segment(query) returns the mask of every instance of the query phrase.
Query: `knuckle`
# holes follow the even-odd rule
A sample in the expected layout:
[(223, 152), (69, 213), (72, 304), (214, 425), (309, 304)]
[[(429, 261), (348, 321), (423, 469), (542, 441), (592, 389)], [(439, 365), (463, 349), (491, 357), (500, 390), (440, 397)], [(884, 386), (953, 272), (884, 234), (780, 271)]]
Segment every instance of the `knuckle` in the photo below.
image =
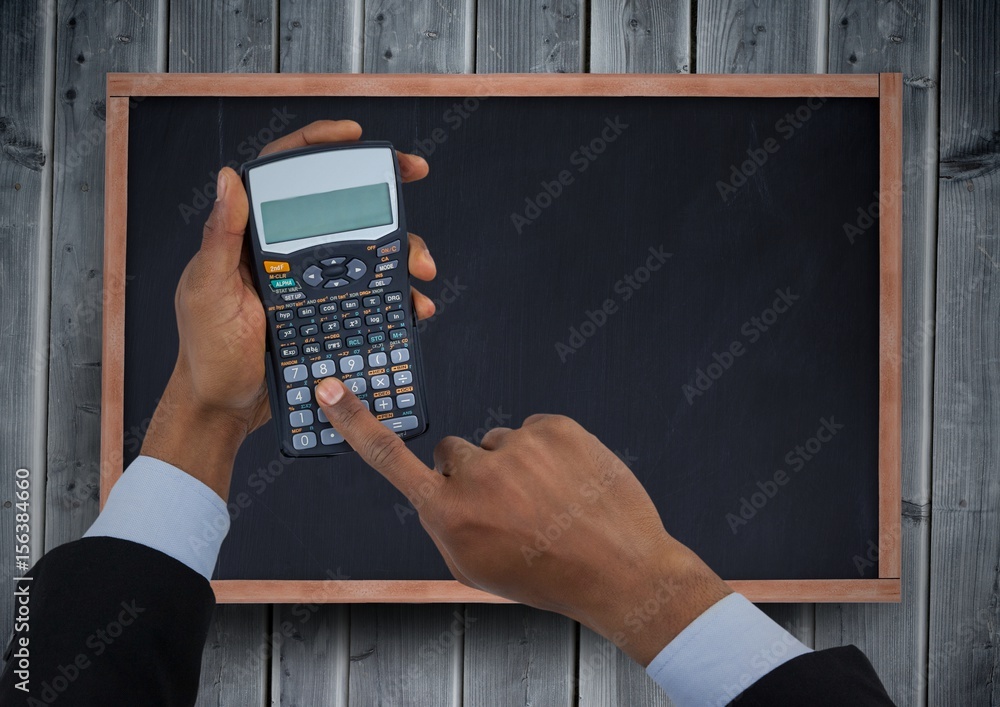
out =
[(369, 459), (373, 467), (381, 468), (393, 459), (397, 452), (401, 441), (393, 434), (390, 436), (372, 433), (366, 440), (364, 446), (366, 452), (365, 456)]

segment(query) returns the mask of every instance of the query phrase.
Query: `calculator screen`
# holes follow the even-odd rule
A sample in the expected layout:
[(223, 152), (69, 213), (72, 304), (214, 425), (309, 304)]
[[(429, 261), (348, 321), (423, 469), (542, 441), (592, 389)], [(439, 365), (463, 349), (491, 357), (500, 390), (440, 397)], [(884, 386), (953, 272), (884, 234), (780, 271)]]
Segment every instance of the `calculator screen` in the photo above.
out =
[(393, 224), (393, 212), (388, 183), (382, 182), (372, 184), (263, 202), (260, 206), (264, 239), (267, 244), (279, 243), (317, 236)]

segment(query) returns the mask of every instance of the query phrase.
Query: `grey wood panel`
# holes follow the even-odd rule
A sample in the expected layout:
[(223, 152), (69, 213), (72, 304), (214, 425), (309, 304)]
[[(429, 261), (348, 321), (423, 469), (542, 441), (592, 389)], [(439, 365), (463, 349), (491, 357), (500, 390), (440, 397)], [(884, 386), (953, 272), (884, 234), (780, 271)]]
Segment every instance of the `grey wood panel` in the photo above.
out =
[(466, 0), (371, 0), (366, 3), (364, 23), (364, 70), (368, 73), (467, 73), (473, 70), (471, 49), (473, 12), (472, 4)]
[(504, 705), (572, 705), (575, 701), (577, 623), (562, 616), (520, 605), (496, 605), (468, 604), (466, 610), (463, 693), (465, 707)]
[[(0, 402), (7, 413), (0, 420), (0, 571), (3, 590), (0, 601), (0, 638), (5, 646), (13, 627), (13, 577), (19, 577), (42, 555), (46, 470), (45, 443), (49, 243), (52, 159), (51, 126), (52, 117), (51, 78), (46, 65), (55, 21), (54, 2), (22, 3), (0, 3), (0, 230), (0, 260), (7, 272), (0, 284), (0, 299), (4, 304), (6, 325), (0, 328), (0, 346), (3, 352), (3, 378), (0, 384)], [(17, 469), (26, 469), (28, 489), (18, 489)], [(26, 557), (18, 568), (16, 556)]]
[(363, 0), (344, 0), (340, 2), (330, 2), (326, 0), (280, 0), (278, 36), (279, 52), (279, 72), (343, 73), (360, 72), (362, 64), (363, 41), (361, 31), (361, 23), (363, 15)]
[(280, 635), (263, 630), (269, 616), (269, 606), (220, 605), (216, 607), (203, 655), (201, 680), (196, 705), (202, 707), (233, 705), (244, 707), (263, 707), (267, 702), (267, 684), (272, 651), (281, 641)]
[(47, 488), (46, 549), (79, 538), (98, 514), (100, 458), (101, 349), (103, 239), (106, 72), (116, 71), (156, 71), (157, 60), (158, 10), (156, 0), (134, 0), (131, 4), (86, 5), (65, 0), (59, 4), (59, 20), (55, 51), (56, 83), (54, 193), (52, 238), (48, 446), (49, 466)]
[(696, 72), (701, 73), (800, 73), (823, 72), (825, 63), (826, 16), (823, 10), (824, 4), (818, 0), (807, 0), (803, 2), (783, 2), (779, 0), (703, 0), (697, 4)]
[(666, 2), (654, 0), (594, 0), (591, 5), (590, 47), (590, 71), (596, 73), (686, 73), (690, 71), (691, 37), (691, 4), (686, 0), (670, 0)]
[(348, 681), (350, 646), (350, 621), (349, 608), (345, 605), (296, 604), (292, 605), (275, 605), (273, 634), (281, 637), (278, 658), (272, 662), (271, 704), (286, 707), (311, 707), (315, 705), (342, 707), (348, 703)]
[(461, 605), (444, 604), (440, 605), (356, 605), (351, 608), (349, 704), (367, 707), (371, 705), (461, 705), (461, 672), (465, 617)]
[(579, 640), (579, 655), (578, 678), (579, 703), (581, 707), (604, 707), (608, 705), (640, 705), (644, 707), (666, 707), (673, 704), (659, 687), (646, 673), (645, 669), (616, 647), (613, 643), (581, 625)]
[(579, 72), (585, 70), (585, 63), (583, 38), (586, 18), (586, 4), (581, 0), (479, 0), (477, 7), (476, 73), (513, 72)]
[[(903, 448), (902, 603), (818, 605), (816, 609), (817, 646), (822, 648), (850, 643), (858, 646), (868, 655), (897, 705), (925, 703), (924, 683), (913, 678), (924, 673), (926, 660), (930, 479), (930, 436), (934, 319), (934, 280), (937, 186), (938, 55), (940, 40), (937, 2), (879, 3), (837, 0), (830, 7), (829, 68), (834, 73), (866, 73), (898, 71), (904, 74), (903, 119), (904, 182), (903, 217)], [(902, 194), (885, 194), (884, 202), (898, 202)]]
[(943, 3), (941, 19), (941, 73), (939, 193), (934, 406), (929, 653), (928, 658), (928, 703), (936, 705), (983, 705), (1000, 703), (996, 677), (1000, 664), (996, 648), (998, 561), (1000, 554), (1000, 401), (1000, 318), (1000, 108), (996, 99), (1000, 93), (1000, 6), (992, 0)]
[(171, 0), (169, 7), (169, 39), (168, 64), (170, 72), (253, 72), (272, 71), (275, 67), (276, 55), (274, 51), (275, 8), (270, 0), (229, 0), (223, 3), (212, 0)]

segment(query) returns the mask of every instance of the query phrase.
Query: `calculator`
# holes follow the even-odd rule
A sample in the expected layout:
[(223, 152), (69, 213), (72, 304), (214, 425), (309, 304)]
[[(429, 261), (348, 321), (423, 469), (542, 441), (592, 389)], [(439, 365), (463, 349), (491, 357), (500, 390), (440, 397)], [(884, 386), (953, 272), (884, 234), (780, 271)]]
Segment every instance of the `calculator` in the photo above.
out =
[(241, 170), (250, 205), (247, 235), (255, 284), (267, 316), (266, 376), (281, 455), (292, 457), (329, 456), (353, 451), (331, 424), (315, 400), (315, 387), (321, 379), (337, 375), (381, 423), (407, 441), (428, 430), (427, 409), (409, 280), (407, 231), (396, 152), (389, 142), (365, 141), (294, 149), (245, 162)]

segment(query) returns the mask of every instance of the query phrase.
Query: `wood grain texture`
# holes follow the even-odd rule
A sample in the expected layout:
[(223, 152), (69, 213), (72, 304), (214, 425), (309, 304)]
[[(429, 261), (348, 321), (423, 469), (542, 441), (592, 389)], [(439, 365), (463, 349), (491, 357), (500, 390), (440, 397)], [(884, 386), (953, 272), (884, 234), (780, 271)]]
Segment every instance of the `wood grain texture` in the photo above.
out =
[(467, 605), (465, 613), (466, 625), (464, 646), (463, 705), (470, 707), (491, 707), (495, 705), (573, 705), (577, 666), (576, 644), (577, 624), (562, 616), (520, 605), (508, 606)]
[(826, 52), (820, 40), (825, 40), (827, 17), (820, 12), (824, 4), (814, 1), (789, 3), (778, 0), (703, 0), (697, 4), (697, 29), (696, 70), (700, 73), (809, 73), (822, 71)]
[(350, 619), (348, 607), (340, 605), (322, 605), (311, 603), (274, 605), (274, 624), (272, 633), (281, 637), (279, 655), (272, 661), (271, 688), (271, 704), (285, 707), (312, 707), (316, 705), (343, 707), (348, 704), (348, 683), (350, 644)]
[(349, 695), (351, 705), (461, 705), (461, 665), (464, 636), (466, 628), (464, 612), (461, 606), (455, 604), (421, 607), (397, 604), (374, 606), (359, 605), (351, 608)]
[(850, 643), (858, 646), (868, 655), (896, 704), (925, 704), (924, 684), (913, 677), (926, 671), (928, 551), (930, 519), (930, 438), (934, 320), (934, 279), (937, 189), (937, 133), (939, 10), (937, 2), (894, 3), (839, 0), (830, 5), (829, 71), (847, 73), (900, 70), (903, 74), (903, 190), (885, 195), (889, 203), (903, 202), (903, 242), (902, 429), (902, 602), (898, 605), (829, 605), (816, 607), (816, 643), (821, 648)]
[(270, 608), (266, 606), (242, 607), (216, 607), (202, 659), (202, 669), (196, 707), (214, 707), (222, 705), (238, 705), (248, 707), (263, 707), (268, 701), (267, 683), (272, 652), (283, 640), (281, 635), (267, 630)]
[(520, 72), (533, 73), (572, 73), (586, 70), (583, 41), (586, 5), (582, 0), (548, 0), (544, 2), (529, 0), (479, 0), (477, 5), (476, 73)]
[(275, 17), (271, 0), (230, 0), (226, 2), (211, 0), (174, 0), (170, 2), (169, 21), (169, 71), (174, 72), (259, 72), (274, 70), (275, 55), (273, 38)]
[(691, 47), (691, 7), (689, 2), (658, 2), (654, 0), (628, 0), (621, 2), (614, 0), (595, 0), (591, 5), (590, 43), (589, 47), (590, 71), (596, 73), (686, 73), (690, 72)]
[(604, 707), (608, 705), (641, 705), (645, 707), (667, 707), (673, 704), (662, 690), (647, 674), (645, 669), (626, 655), (610, 641), (581, 625), (579, 632), (578, 690), (580, 707)]
[(982, 705), (1000, 702), (996, 677), (1000, 664), (996, 643), (1000, 541), (1000, 406), (997, 392), (1000, 385), (1000, 217), (1000, 56), (1000, 6), (990, 0), (942, 4), (939, 198), (933, 447), (933, 480), (931, 542), (930, 619), (927, 675), (929, 704)]
[(473, 14), (472, 4), (466, 0), (373, 0), (366, 3), (364, 23), (364, 72), (369, 73), (467, 73), (473, 70), (472, 60)]
[[(37, 561), (42, 554), (46, 472), (45, 441), (46, 387), (48, 336), (48, 282), (52, 147), (50, 135), (53, 106), (50, 96), (51, 78), (46, 67), (55, 20), (54, 3), (0, 3), (0, 172), (0, 261), (10, 268), (0, 287), (7, 325), (0, 328), (0, 346), (3, 352), (3, 378), (0, 384), (0, 401), (7, 413), (0, 422), (0, 532), (4, 540), (0, 548), (0, 634), (5, 642), (12, 632), (14, 613), (13, 578), (23, 576), (27, 567)], [(18, 488), (17, 469), (26, 469), (28, 489)], [(17, 568), (16, 556), (26, 556), (25, 567)]]
[(429, 74), (397, 75), (276, 75), (232, 74), (221, 83), (215, 74), (113, 74), (108, 76), (109, 96), (126, 96), (346, 96), (651, 96), (797, 97), (801, 96), (878, 97), (878, 75), (707, 75), (583, 74), (561, 75), (531, 74), (487, 75), (439, 75)]
[[(119, 456), (122, 443), (121, 426), (102, 429), (100, 417), (102, 396), (102, 299), (105, 294), (101, 275), (105, 248), (102, 226), (105, 206), (105, 166), (100, 158), (105, 148), (106, 116), (106, 72), (134, 69), (155, 70), (157, 65), (158, 7), (154, 0), (123, 4), (83, 5), (69, 1), (60, 2), (56, 52), (56, 85), (55, 146), (57, 157), (54, 176), (52, 283), (51, 300), (51, 359), (49, 369), (49, 475), (47, 491), (46, 548), (51, 548), (81, 536), (97, 514), (100, 473), (100, 435), (114, 434)], [(121, 260), (121, 281), (112, 284), (123, 297), (125, 262)]]
[(363, 40), (361, 30), (363, 11), (363, 0), (348, 0), (341, 2), (330, 2), (326, 0), (280, 0), (279, 7), (280, 25), (277, 30), (279, 46), (279, 71), (284, 72), (359, 72), (362, 66)]

